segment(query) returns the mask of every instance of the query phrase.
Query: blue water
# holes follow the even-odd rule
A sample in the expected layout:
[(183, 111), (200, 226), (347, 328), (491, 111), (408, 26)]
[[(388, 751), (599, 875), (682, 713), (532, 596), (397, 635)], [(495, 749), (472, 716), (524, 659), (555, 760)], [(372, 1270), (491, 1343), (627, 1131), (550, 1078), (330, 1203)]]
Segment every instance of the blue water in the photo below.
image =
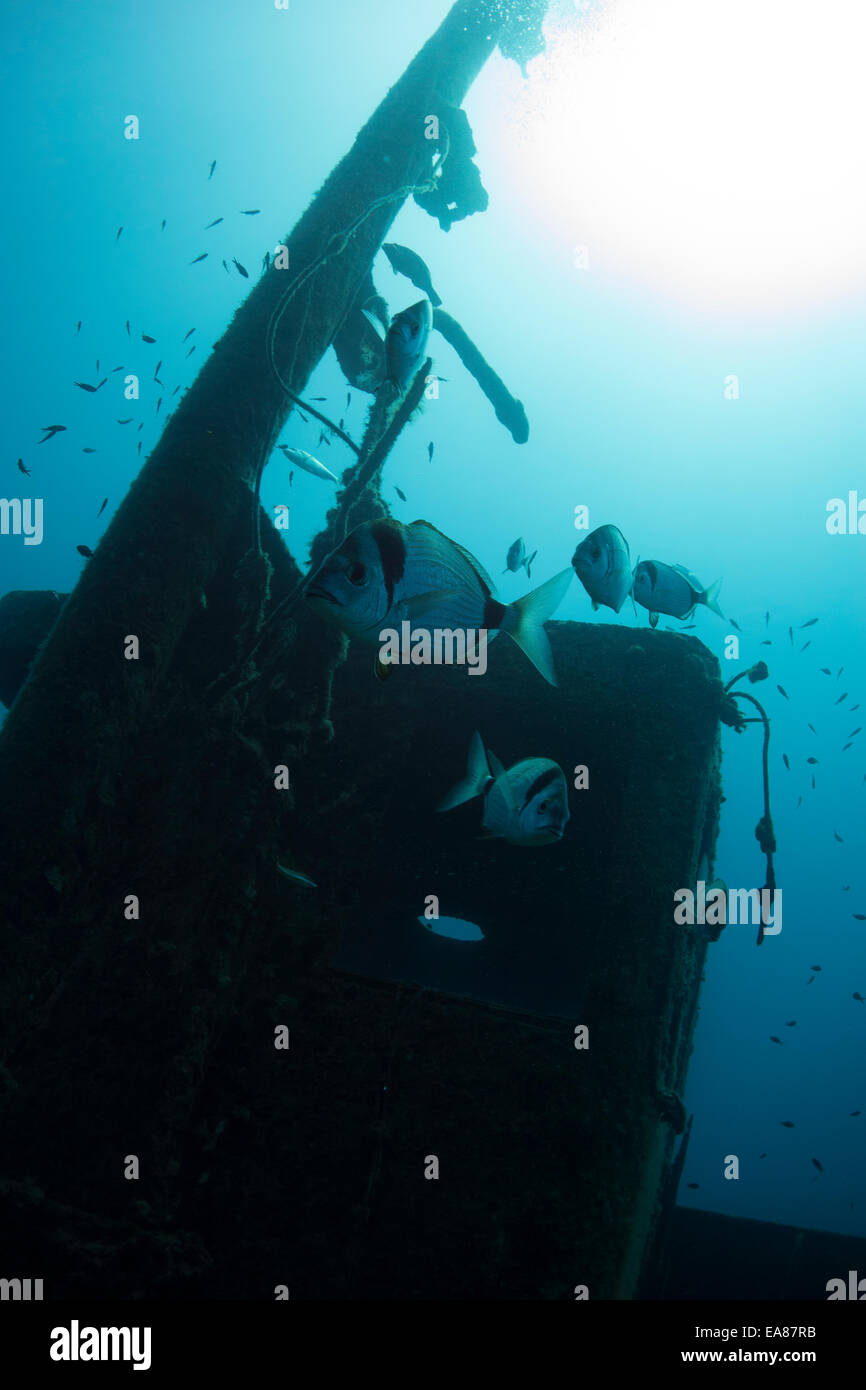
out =
[[(495, 53), (466, 100), (491, 208), (444, 233), (413, 204), (402, 211), (389, 236), (424, 255), (439, 293), (526, 407), (531, 440), (516, 447), (446, 343), (432, 336), (435, 370), (449, 380), (397, 445), (385, 472), (385, 492), (398, 519), (426, 518), (467, 546), (497, 576), (516, 535), (538, 550), (533, 583), (567, 566), (576, 542), (574, 506), (587, 504), (593, 525), (616, 522), (638, 556), (688, 565), (706, 584), (723, 574), (722, 607), (742, 628), (738, 660), (723, 659), (731, 624), (699, 610), (695, 631), (731, 674), (762, 656), (772, 677), (754, 690), (772, 715), (771, 773), (784, 930), (757, 949), (752, 928), (731, 926), (710, 949), (686, 1100), (695, 1122), (679, 1200), (721, 1212), (865, 1235), (866, 1005), (865, 927), (851, 914), (866, 911), (864, 735), (842, 752), (866, 702), (862, 601), (866, 537), (827, 535), (825, 503), (866, 484), (862, 460), (866, 421), (863, 275), (839, 291), (804, 299), (793, 267), (790, 305), (735, 312), (670, 293), (594, 243), (588, 271), (572, 264), (581, 229), (564, 230), (552, 206), (529, 197), (513, 125), (523, 78)], [(72, 590), (84, 563), (75, 546), (95, 546), (157, 437), (175, 386), (187, 386), (258, 274), (262, 257), (287, 232), (382, 96), (449, 8), (438, 0), (416, 7), (397, 0), (290, 5), (288, 13), (226, 0), (73, 6), (51, 1), (7, 12), (0, 98), (6, 138), (4, 293), (4, 495), (44, 498), (44, 543), (0, 536), (0, 588)], [(761, 810), (759, 730), (723, 731), (725, 804), (716, 871), (732, 886), (761, 886), (764, 867), (753, 832)], [(291, 504), (290, 547), (302, 558), (333, 495), (329, 485), (296, 471), (291, 493), (279, 454), (264, 475), (263, 502)], [(333, 354), (328, 354), (307, 386), (360, 438), (368, 398), (353, 390), (351, 406)], [(576, 581), (557, 617), (645, 625), (645, 612), (596, 613)], [(393, 312), (414, 301), (418, 293), (379, 256), (373, 273)], [(318, 427), (291, 417), (282, 440), (317, 453)], [(337, 440), (322, 458), (336, 472), (351, 460)], [(506, 574), (499, 590), (506, 600), (525, 592), (524, 578)], [(125, 373), (140, 374), (142, 400), (122, 399)], [(96, 396), (75, 388), (123, 364)], [(123, 119), (137, 114), (142, 138), (123, 140)], [(40, 445), (41, 425), (58, 422), (68, 431)], [(740, 1156), (739, 1180), (723, 1177), (728, 1154)], [(560, 3), (554, 28), (581, 22)], [(739, 399), (724, 398), (728, 375), (739, 377)], [(532, 64), (530, 82), (545, 82), (544, 59)], [(29, 481), (15, 470), (18, 456), (33, 472)], [(162, 390), (151, 379), (160, 357)]]

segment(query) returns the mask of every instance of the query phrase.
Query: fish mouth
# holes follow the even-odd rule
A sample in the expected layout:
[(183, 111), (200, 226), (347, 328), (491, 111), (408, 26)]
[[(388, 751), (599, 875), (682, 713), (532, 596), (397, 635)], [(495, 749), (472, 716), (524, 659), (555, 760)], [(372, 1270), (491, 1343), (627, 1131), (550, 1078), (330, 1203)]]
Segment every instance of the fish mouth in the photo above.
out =
[(325, 589), (317, 586), (313, 586), (307, 590), (304, 596), (307, 599), (319, 599), (324, 600), (336, 606), (342, 606), (340, 602), (335, 596)]

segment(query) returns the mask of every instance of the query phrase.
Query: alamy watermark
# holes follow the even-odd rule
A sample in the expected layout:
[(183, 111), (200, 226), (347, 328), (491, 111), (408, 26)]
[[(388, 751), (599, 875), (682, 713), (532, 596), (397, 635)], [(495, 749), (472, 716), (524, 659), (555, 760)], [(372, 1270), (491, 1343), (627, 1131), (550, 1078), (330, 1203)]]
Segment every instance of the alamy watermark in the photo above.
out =
[(382, 666), (414, 664), (418, 665), (443, 664), (468, 666), (470, 675), (484, 675), (487, 669), (487, 629), (412, 629), (410, 621), (401, 622), (400, 632), (393, 628), (383, 629), (379, 634), (380, 643), (379, 661)]
[(43, 499), (0, 498), (0, 535), (24, 535), (24, 545), (40, 545), (43, 538)]
[(0, 1278), (0, 1301), (41, 1301), (43, 1297), (43, 1279), (19, 1278)]
[(729, 924), (750, 925), (763, 925), (763, 935), (776, 935), (782, 931), (782, 889), (728, 889), (711, 885), (708, 892), (705, 881), (699, 880), (695, 890), (689, 888), (677, 889), (674, 894), (674, 920), (677, 925), (723, 927)]

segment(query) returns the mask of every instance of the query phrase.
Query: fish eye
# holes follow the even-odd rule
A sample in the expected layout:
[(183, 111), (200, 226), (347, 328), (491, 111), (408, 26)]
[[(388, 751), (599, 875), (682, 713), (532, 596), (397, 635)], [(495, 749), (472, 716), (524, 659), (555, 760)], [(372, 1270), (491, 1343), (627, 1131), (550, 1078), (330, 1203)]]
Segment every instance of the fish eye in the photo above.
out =
[(538, 808), (538, 814), (543, 814), (547, 809), (549, 801), (545, 800), (539, 804)]
[(355, 562), (349, 566), (347, 573), (347, 577), (350, 583), (356, 586), (360, 586), (363, 583), (366, 576), (366, 566), (360, 562)]

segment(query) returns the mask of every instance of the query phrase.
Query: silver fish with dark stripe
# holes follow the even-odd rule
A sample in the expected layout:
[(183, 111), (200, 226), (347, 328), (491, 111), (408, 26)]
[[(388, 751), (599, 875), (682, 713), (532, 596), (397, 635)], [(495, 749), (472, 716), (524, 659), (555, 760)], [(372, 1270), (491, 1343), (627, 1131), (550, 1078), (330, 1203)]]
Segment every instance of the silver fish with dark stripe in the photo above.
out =
[(559, 765), (549, 759), (531, 758), (523, 760), (506, 770), (490, 750), (485, 750), (481, 737), (476, 730), (470, 745), (467, 774), (438, 805), (437, 812), (447, 811), (480, 795), (484, 798), (483, 826), (488, 838), (502, 838), (512, 845), (533, 846), (560, 842), (569, 817), (566, 779)]
[(697, 605), (704, 605), (719, 616), (725, 618), (717, 599), (722, 580), (718, 579), (706, 589), (690, 571), (679, 565), (672, 566), (656, 561), (639, 561), (634, 571), (632, 594), (635, 601), (648, 610), (650, 623), (653, 628), (658, 624), (659, 613), (682, 619), (690, 617)]
[(543, 625), (563, 599), (573, 574), (570, 567), (514, 603), (504, 604), (496, 597), (493, 581), (473, 555), (423, 519), (407, 524), (384, 518), (357, 526), (311, 578), (304, 596), (349, 636), (371, 645), (381, 645), (383, 629), (400, 630), (402, 622), (411, 620), (415, 632), (432, 630), (507, 632), (549, 683), (556, 684), (551, 651)]
[(620, 530), (615, 525), (607, 524), (593, 530), (577, 547), (572, 558), (572, 564), (580, 581), (592, 600), (593, 609), (597, 610), (601, 603), (618, 614), (632, 586), (632, 577), (628, 545)]
[(385, 380), (401, 391), (405, 389), (423, 360), (428, 337), (433, 323), (433, 311), (430, 302), (425, 298), (394, 315), (386, 332), (377, 317), (367, 309), (361, 311), (379, 337), (384, 339), (385, 353)]

